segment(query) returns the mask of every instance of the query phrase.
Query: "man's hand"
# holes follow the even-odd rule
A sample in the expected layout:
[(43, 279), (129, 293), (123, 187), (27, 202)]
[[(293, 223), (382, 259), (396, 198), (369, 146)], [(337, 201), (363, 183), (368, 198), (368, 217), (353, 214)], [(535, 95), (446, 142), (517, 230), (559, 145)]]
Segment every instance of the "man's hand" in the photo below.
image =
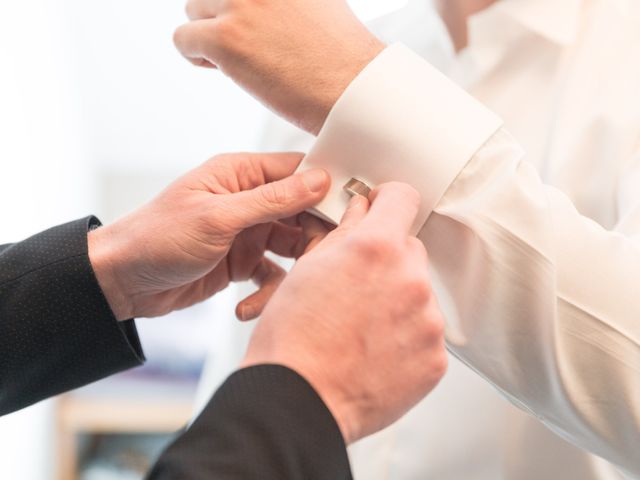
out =
[(226, 287), (231, 281), (254, 279), (261, 287), (259, 292), (243, 303), (244, 316), (250, 318), (258, 315), (284, 276), (284, 272), (264, 256), (265, 249), (284, 256), (296, 256), (300, 245), (300, 230), (276, 221), (294, 215), (318, 203), (329, 189), (330, 179), (324, 170), (316, 170), (291, 176), (301, 160), (300, 154), (236, 154), (216, 157), (175, 182), (150, 203), (111, 225), (97, 229), (89, 233), (89, 256), (101, 287), (118, 320), (136, 317), (154, 317), (200, 302)]
[(198, 66), (216, 66), (253, 95), (281, 115), (310, 132), (315, 133), (319, 131), (332, 107), (345, 89), (367, 64), (383, 50), (384, 45), (372, 35), (351, 11), (345, 0), (189, 0), (186, 9), (191, 22), (179, 28), (175, 34), (176, 46), (185, 57)]
[(297, 371), (317, 390), (335, 417), (346, 441), (350, 443), (387, 426), (396, 420), (434, 388), (446, 371), (447, 361), (443, 333), (443, 320), (428, 277), (426, 249), (419, 240), (408, 235), (418, 210), (419, 196), (412, 188), (402, 184), (386, 184), (374, 192), (371, 208), (364, 197), (354, 197), (339, 227), (299, 260), (266, 307), (252, 338), (243, 365), (280, 364)]

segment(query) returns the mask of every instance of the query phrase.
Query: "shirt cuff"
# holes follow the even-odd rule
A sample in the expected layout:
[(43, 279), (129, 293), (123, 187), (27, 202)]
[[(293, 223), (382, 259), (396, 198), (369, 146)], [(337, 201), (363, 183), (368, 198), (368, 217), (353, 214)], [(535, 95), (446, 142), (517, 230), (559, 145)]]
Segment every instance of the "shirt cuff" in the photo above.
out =
[(410, 184), (419, 191), (422, 197), (422, 205), (414, 227), (414, 233), (418, 232), (458, 174), (485, 142), (501, 128), (502, 120), (419, 56), (400, 43), (387, 48), (367, 66), (345, 91), (330, 113), (319, 135), (316, 143), (303, 162), (300, 169), (325, 168), (332, 174), (333, 184), (328, 196), (313, 211), (332, 223), (338, 223), (349, 201), (349, 196), (342, 187), (352, 178), (359, 179), (371, 187), (390, 181), (400, 181)]

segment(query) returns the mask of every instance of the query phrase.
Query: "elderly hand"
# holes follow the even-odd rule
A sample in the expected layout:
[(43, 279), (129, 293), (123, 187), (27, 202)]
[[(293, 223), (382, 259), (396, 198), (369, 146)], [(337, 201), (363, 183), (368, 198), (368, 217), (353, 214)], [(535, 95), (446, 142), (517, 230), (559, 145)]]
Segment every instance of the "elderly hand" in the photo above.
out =
[(318, 203), (327, 192), (331, 180), (323, 169), (292, 175), (302, 158), (300, 154), (237, 154), (217, 156), (175, 182), (150, 203), (115, 223), (89, 233), (89, 255), (100, 285), (116, 317), (120, 320), (136, 317), (154, 317), (200, 302), (226, 287), (231, 282), (253, 278), (262, 288), (245, 303), (242, 307), (250, 312), (250, 318), (259, 314), (285, 273), (263, 255), (266, 249), (285, 256), (296, 256), (300, 247), (301, 231), (276, 221), (294, 215)]
[(297, 371), (314, 387), (334, 415), (348, 444), (393, 423), (434, 388), (445, 373), (447, 361), (443, 335), (443, 320), (430, 284), (425, 246), (408, 233), (418, 211), (419, 197), (415, 190), (403, 184), (385, 184), (373, 193), (371, 209), (365, 197), (354, 197), (339, 227), (299, 260), (267, 305), (252, 337), (243, 365), (280, 364)]
[(193, 63), (200, 66), (216, 66), (240, 85), (282, 116), (312, 133), (318, 132), (332, 107), (345, 89), (367, 64), (383, 50), (384, 45), (371, 34), (352, 12), (345, 0), (190, 0), (186, 9), (191, 22), (179, 28), (175, 34), (175, 43), (180, 52)]

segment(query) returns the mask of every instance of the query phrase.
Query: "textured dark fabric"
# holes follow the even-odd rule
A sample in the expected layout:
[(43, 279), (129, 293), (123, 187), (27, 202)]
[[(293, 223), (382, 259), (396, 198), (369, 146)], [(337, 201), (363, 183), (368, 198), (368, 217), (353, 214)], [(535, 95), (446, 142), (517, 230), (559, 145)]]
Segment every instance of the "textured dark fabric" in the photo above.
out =
[[(43, 399), (86, 384), (122, 370), (141, 364), (145, 360), (133, 321), (117, 323), (99, 286), (88, 257), (87, 231), (98, 223), (94, 216), (51, 229), (19, 243), (0, 247), (0, 415), (20, 409)], [(330, 412), (312, 387), (299, 375), (285, 367), (269, 365), (249, 368), (237, 372), (228, 379), (195, 422), (162, 456), (149, 476), (150, 480), (230, 480), (234, 479), (325, 480), (346, 480), (352, 478), (345, 445), (338, 427)]]
[(112, 374), (142, 364), (144, 358), (134, 321), (117, 322), (99, 286), (88, 257), (87, 234), (90, 227), (100, 224), (95, 217), (89, 217), (48, 230), (21, 242), (0, 247), (0, 415), (6, 414), (67, 390), (79, 387)]
[(299, 374), (282, 366), (262, 365), (241, 370), (229, 377), (191, 427), (167, 449), (149, 475), (148, 480), (345, 480), (352, 478), (346, 448), (338, 426), (332, 415), (314, 389)]

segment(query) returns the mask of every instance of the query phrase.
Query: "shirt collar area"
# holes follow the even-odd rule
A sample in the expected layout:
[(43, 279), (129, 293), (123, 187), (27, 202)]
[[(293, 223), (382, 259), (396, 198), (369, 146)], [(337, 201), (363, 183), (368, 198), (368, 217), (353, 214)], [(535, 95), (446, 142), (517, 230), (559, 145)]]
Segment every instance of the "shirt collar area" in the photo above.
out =
[(475, 15), (471, 19), (472, 23), (478, 20), (483, 24), (491, 17), (500, 17), (501, 22), (507, 17), (526, 29), (562, 46), (566, 46), (575, 40), (579, 32), (582, 8), (584, 0), (499, 0), (495, 5)]

